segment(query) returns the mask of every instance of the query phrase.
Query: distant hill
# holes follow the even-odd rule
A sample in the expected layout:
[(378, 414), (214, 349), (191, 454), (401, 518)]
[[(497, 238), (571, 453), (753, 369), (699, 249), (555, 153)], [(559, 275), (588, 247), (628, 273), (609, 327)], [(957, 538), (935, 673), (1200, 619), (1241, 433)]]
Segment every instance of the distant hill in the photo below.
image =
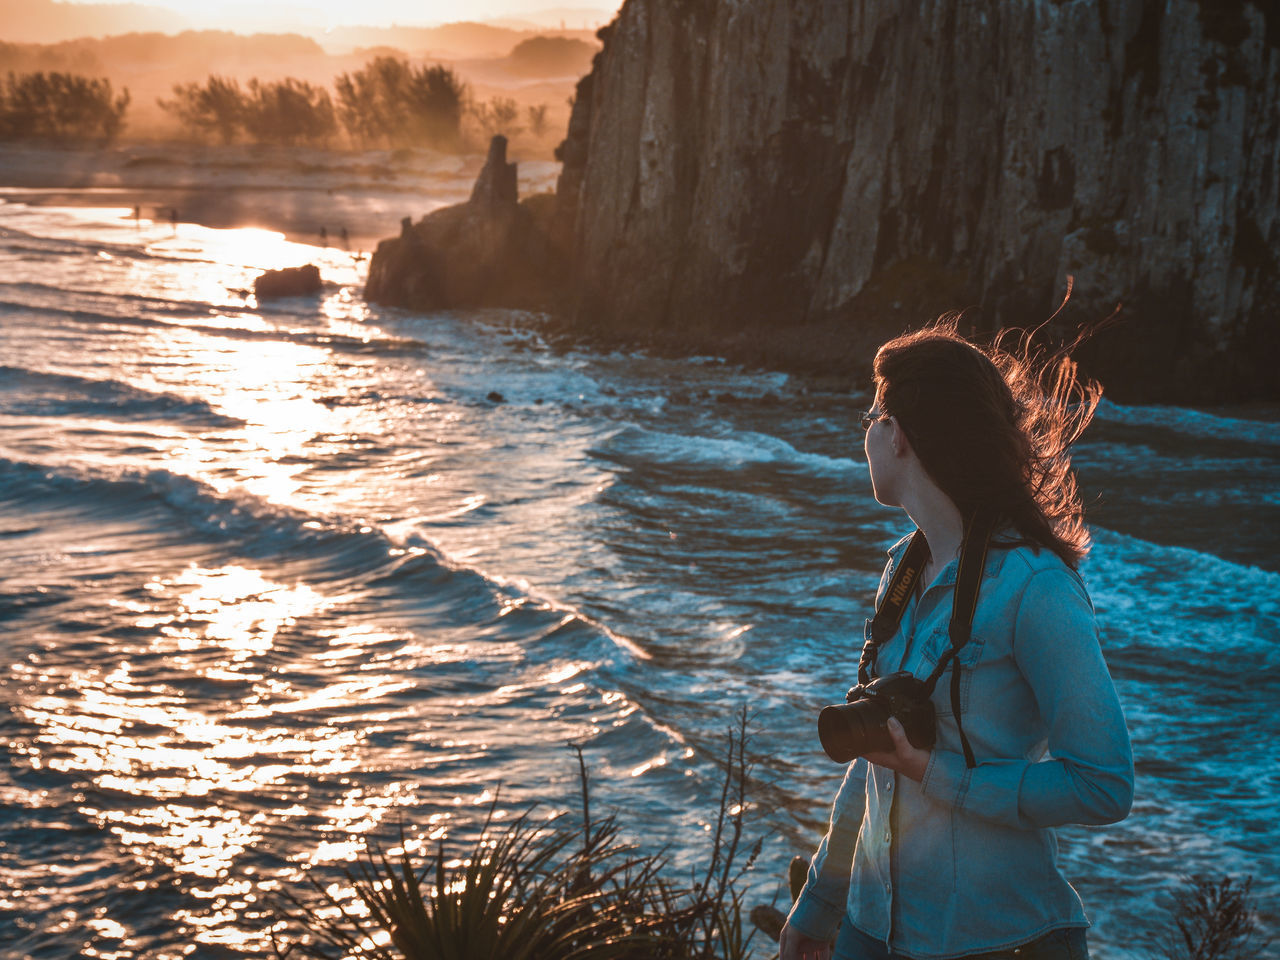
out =
[(326, 52), (316, 40), (296, 34), (256, 34), (246, 35), (227, 31), (201, 30), (168, 35), (155, 32), (126, 34), (95, 39), (78, 40), (56, 45), (53, 49), (83, 49), (93, 52), (105, 61), (116, 62), (172, 64), (177, 63), (192, 65), (196, 62), (240, 61), (254, 63), (261, 61), (306, 58), (325, 58)]
[[(531, 37), (532, 32), (483, 23), (459, 22), (433, 27), (338, 27), (325, 32), (319, 39), (332, 52), (347, 52), (357, 49), (385, 46), (395, 47), (417, 55), (429, 55), (454, 60), (490, 59), (507, 56), (517, 45)], [(594, 33), (589, 30), (544, 30), (540, 33), (584, 41), (598, 47)]]
[(172, 10), (133, 3), (113, 4), (77, 4), (44, 0), (0, 0), (0, 37), (7, 43), (52, 43), (79, 38), (144, 31), (177, 32), (187, 28), (190, 22)]
[(105, 37), (86, 37), (45, 45), (30, 43), (0, 43), (0, 71), (62, 70), (88, 74), (110, 74), (117, 80), (136, 81), (137, 74), (157, 69), (173, 69), (184, 79), (214, 72), (239, 73), (241, 68), (271, 63), (277, 71), (298, 68), (300, 64), (317, 63), (322, 70), (328, 68), (328, 56), (315, 40), (294, 34), (259, 34), (247, 36), (221, 31), (184, 31), (175, 35), (153, 32), (137, 32)]
[(9, 43), (0, 41), (0, 74), (38, 72), (67, 72), (90, 76), (102, 76), (109, 72), (94, 50), (70, 44), (44, 45), (29, 43)]
[(505, 63), (506, 69), (513, 74), (532, 77), (580, 76), (589, 71), (593, 57), (600, 48), (599, 43), (591, 43), (575, 38), (559, 36), (535, 36), (521, 42), (512, 49)]

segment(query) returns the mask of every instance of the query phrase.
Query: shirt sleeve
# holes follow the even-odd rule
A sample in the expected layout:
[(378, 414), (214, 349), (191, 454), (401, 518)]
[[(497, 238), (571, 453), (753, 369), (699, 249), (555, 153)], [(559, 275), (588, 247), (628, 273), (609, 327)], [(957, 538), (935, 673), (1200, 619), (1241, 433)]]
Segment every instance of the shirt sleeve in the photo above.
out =
[(868, 764), (864, 758), (858, 758), (848, 766), (844, 779), (834, 801), (828, 830), (811, 861), (806, 881), (788, 917), (788, 924), (806, 936), (816, 940), (830, 940), (846, 913), (853, 856), (865, 808)]
[(1048, 757), (1036, 763), (1023, 758), (986, 760), (970, 770), (959, 753), (934, 749), (921, 785), (925, 795), (996, 823), (1023, 828), (1052, 827), (1068, 823), (1101, 824), (1123, 820), (1132, 806), (1134, 777), (1131, 747), (1123, 714), (1100, 648), (1093, 608), (1080, 581), (1063, 568), (1034, 573), (1024, 590), (1016, 617), (1013, 651), (1016, 664), (1032, 690), (1047, 733)]

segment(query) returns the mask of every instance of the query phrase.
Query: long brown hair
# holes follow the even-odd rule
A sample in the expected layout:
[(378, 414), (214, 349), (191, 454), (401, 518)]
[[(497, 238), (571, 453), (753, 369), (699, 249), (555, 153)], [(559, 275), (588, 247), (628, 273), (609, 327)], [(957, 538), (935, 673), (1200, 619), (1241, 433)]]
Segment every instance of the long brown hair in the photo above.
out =
[[(1088, 551), (1090, 543), (1069, 451), (1093, 417), (1102, 392), (1097, 381), (1080, 379), (1068, 347), (1049, 354), (1032, 346), (1032, 333), (1005, 331), (986, 348), (972, 343), (957, 333), (958, 315), (947, 315), (928, 327), (896, 338), (882, 345), (873, 362), (876, 393), (882, 412), (897, 419), (929, 476), (958, 507), (967, 522), (981, 511), (1017, 529), (1020, 540), (1049, 548), (1074, 569)], [(1003, 344), (1012, 338), (1017, 341), (1010, 350)]]

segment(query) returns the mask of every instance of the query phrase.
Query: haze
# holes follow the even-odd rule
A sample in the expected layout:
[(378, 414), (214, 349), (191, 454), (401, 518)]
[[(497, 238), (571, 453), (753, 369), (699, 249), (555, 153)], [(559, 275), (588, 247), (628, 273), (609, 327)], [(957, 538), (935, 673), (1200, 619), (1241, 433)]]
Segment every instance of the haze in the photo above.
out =
[(462, 21), (495, 21), (515, 27), (562, 27), (569, 29), (593, 29), (611, 20), (622, 0), (574, 0), (558, 6), (545, 0), (467, 0), (463, 3), (441, 0), (310, 0), (306, 3), (250, 3), (243, 0), (157, 0), (145, 4), (76, 0), (55, 3), (48, 0), (0, 0), (0, 40), (12, 42), (52, 42), (84, 36), (137, 31), (176, 32), (182, 30), (219, 29), (245, 33), (261, 31), (297, 32), (312, 36), (338, 26), (434, 25)]

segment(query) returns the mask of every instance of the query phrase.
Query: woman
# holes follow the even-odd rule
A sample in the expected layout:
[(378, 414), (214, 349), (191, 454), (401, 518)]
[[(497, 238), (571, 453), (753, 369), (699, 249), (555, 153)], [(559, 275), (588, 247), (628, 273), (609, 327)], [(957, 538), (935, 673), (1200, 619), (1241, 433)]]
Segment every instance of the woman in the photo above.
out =
[[(1081, 383), (1066, 352), (1038, 363), (1025, 338), (1016, 354), (996, 345), (985, 351), (965, 341), (947, 320), (884, 344), (874, 360), (875, 403), (863, 421), (866, 453), (876, 500), (905, 510), (925, 538), (927, 562), (897, 626), (863, 652), (875, 677), (903, 670), (925, 679), (953, 647), (949, 632), (958, 558), (967, 529), (993, 524), (970, 635), (930, 695), (937, 717), (936, 741), (930, 750), (911, 745), (896, 718), (888, 721), (893, 750), (866, 754), (851, 763), (835, 800), (830, 822), (781, 937), (780, 960), (884, 960), (891, 957), (931, 960), (998, 954), (1030, 960), (1087, 959), (1082, 903), (1056, 866), (1055, 826), (1068, 823), (1102, 824), (1124, 819), (1132, 803), (1132, 759), (1124, 718), (1098, 643), (1094, 612), (1076, 568), (1090, 545), (1067, 452), (1093, 416), (1101, 391), (1095, 383)], [(877, 597), (878, 608), (910, 537), (893, 546)]]

